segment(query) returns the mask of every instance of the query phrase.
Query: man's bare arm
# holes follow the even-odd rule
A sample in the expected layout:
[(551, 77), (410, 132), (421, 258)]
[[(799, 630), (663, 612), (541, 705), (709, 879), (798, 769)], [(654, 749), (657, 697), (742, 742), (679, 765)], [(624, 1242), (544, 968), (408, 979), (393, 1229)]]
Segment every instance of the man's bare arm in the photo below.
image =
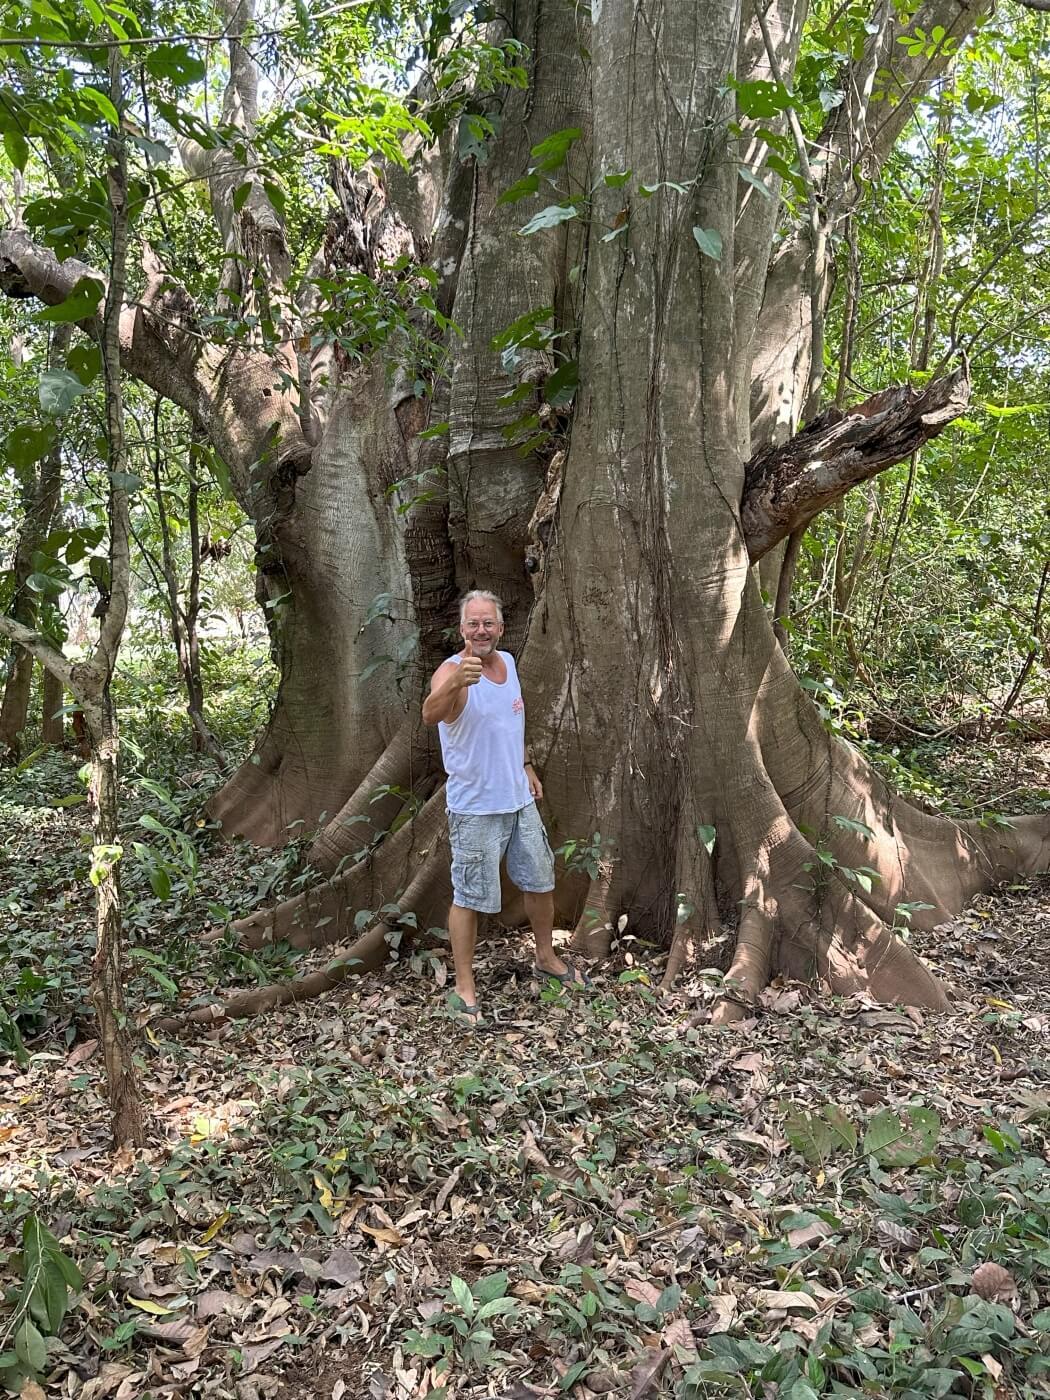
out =
[(435, 725), (440, 722), (451, 722), (458, 718), (466, 704), (466, 692), (459, 666), (452, 663), (443, 663), (433, 675), (430, 692), (423, 702), (422, 711), (423, 722), (428, 725)]

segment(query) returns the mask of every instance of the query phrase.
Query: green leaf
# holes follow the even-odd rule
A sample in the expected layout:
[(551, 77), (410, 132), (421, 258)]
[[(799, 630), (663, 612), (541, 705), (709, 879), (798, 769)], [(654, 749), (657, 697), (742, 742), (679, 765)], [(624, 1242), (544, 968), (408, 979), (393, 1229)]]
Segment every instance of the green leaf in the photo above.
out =
[(283, 218), (286, 212), (286, 196), (282, 187), (273, 181), (264, 179), (263, 184), (264, 189), (272, 205), (278, 214)]
[(764, 181), (756, 174), (746, 166), (742, 166), (738, 168), (738, 176), (751, 185), (761, 194), (768, 199), (773, 199), (775, 196)]
[(551, 205), (538, 212), (518, 231), (520, 236), (528, 236), (536, 232), (552, 228), (577, 217), (579, 210), (573, 205)]
[(707, 824), (697, 824), (696, 831), (698, 839), (708, 854), (710, 856), (713, 851), (716, 840), (717, 832), (715, 827)]
[(231, 500), (234, 498), (228, 467), (219, 454), (212, 448), (198, 444), (193, 448), (192, 460), (196, 462), (203, 461), (211, 475), (218, 485), (224, 497)]
[(45, 1340), (33, 1322), (27, 1317), (15, 1335), (15, 1354), (32, 1371), (38, 1373), (45, 1368), (47, 1361), (47, 1350)]
[(625, 185), (630, 179), (632, 174), (632, 170), (626, 170), (626, 171), (614, 173), (609, 173), (603, 176), (605, 185), (611, 188), (619, 188)]
[(539, 174), (535, 171), (531, 171), (516, 181), (500, 195), (497, 201), (498, 204), (511, 204), (538, 192), (539, 186)]
[(520, 316), (493, 339), (492, 346), (494, 350), (502, 350), (513, 345), (524, 346), (530, 348), (543, 348), (549, 339), (549, 332), (539, 330), (544, 323), (551, 320), (554, 315), (554, 306), (542, 306)]
[(366, 680), (384, 665), (393, 663), (393, 658), (385, 654), (375, 658), (364, 667), (360, 674), (359, 680), (363, 681)]
[(1044, 403), (1028, 403), (1011, 406), (1000, 407), (986, 402), (983, 406), (988, 415), (998, 418), (1007, 418), (1019, 415), (1041, 413), (1045, 411), (1048, 405)]
[(832, 821), (843, 830), (851, 832), (860, 836), (867, 841), (874, 841), (876, 832), (868, 825), (861, 821), (838, 815), (832, 815)]
[(85, 86), (78, 89), (77, 96), (93, 108), (115, 129), (120, 129), (120, 119), (116, 108), (109, 97), (93, 86)]
[(33, 426), (27, 425), (13, 429), (5, 440), (5, 456), (16, 467), (26, 468), (45, 457), (51, 449), (55, 441), (56, 433), (52, 426)]
[(58, 323), (73, 323), (94, 315), (104, 294), (104, 285), (100, 280), (90, 277), (82, 277), (77, 282), (69, 296), (62, 302), (39, 312), (36, 318), (39, 322)]
[(67, 581), (39, 571), (31, 573), (27, 579), (27, 585), (31, 591), (41, 594), (50, 594), (54, 596), (60, 595), (66, 586)]
[(474, 1298), (469, 1285), (460, 1277), (453, 1275), (450, 1281), (451, 1290), (457, 1304), (466, 1317), (470, 1318), (474, 1316), (475, 1305)]
[(741, 82), (729, 78), (728, 85), (736, 94), (738, 111), (744, 116), (754, 119), (766, 119), (774, 117), (792, 105), (790, 95), (782, 85), (763, 79)]
[(582, 129), (573, 127), (563, 129), (553, 133), (531, 149), (531, 156), (536, 160), (538, 169), (544, 172), (550, 172), (560, 167), (564, 162), (568, 152), (574, 142), (582, 136)]
[(819, 1400), (818, 1394), (809, 1383), (800, 1378), (796, 1380), (785, 1394), (785, 1400)]
[(245, 181), (235, 190), (232, 201), (233, 211), (238, 214), (243, 208), (251, 191), (252, 185), (251, 181)]
[(577, 360), (570, 360), (563, 363), (549, 376), (544, 385), (544, 397), (553, 407), (563, 407), (571, 403), (579, 384), (579, 366)]
[(792, 1105), (785, 1119), (785, 1134), (793, 1147), (812, 1165), (819, 1165), (829, 1157), (833, 1149), (833, 1134), (830, 1125), (823, 1119), (796, 1105)]
[(87, 387), (95, 380), (101, 371), (102, 363), (101, 351), (95, 343), (77, 345), (68, 353), (66, 367), (77, 376), (81, 383)]
[(485, 1304), (497, 1299), (502, 1299), (506, 1293), (509, 1281), (509, 1276), (506, 1271), (500, 1271), (478, 1280), (473, 1286), (473, 1295), (478, 1302)]
[(698, 247), (702, 253), (717, 261), (721, 260), (722, 252), (722, 241), (720, 233), (713, 229), (703, 229), (698, 226), (694, 226), (692, 232)]
[(12, 126), (4, 130), (3, 139), (5, 151), (12, 166), (21, 172), (24, 171), (28, 159), (29, 151), (28, 144), (22, 132), (16, 127)]
[(76, 399), (87, 392), (87, 388), (76, 375), (64, 368), (55, 368), (43, 371), (40, 376), (38, 390), (41, 409), (47, 416), (58, 417), (66, 415), (72, 407)]
[(477, 1321), (483, 1321), (493, 1316), (506, 1315), (517, 1310), (520, 1305), (516, 1299), (509, 1297), (497, 1297), (481, 1304), (477, 1313)]
[(937, 1113), (924, 1107), (908, 1105), (901, 1116), (887, 1107), (874, 1116), (865, 1133), (862, 1149), (867, 1156), (874, 1156), (879, 1165), (892, 1167), (913, 1165), (931, 1154), (936, 1145), (941, 1127), (941, 1121)]
[(171, 894), (171, 883), (169, 874), (163, 866), (155, 865), (149, 870), (148, 878), (150, 885), (155, 895), (162, 901), (167, 901)]
[(189, 86), (203, 80), (206, 75), (206, 66), (202, 59), (198, 58), (185, 43), (159, 45), (148, 49), (144, 67), (155, 77), (166, 79), (177, 86)]
[(831, 1129), (833, 1146), (855, 1153), (858, 1143), (858, 1135), (855, 1127), (840, 1107), (830, 1103), (824, 1107), (822, 1112)]
[(418, 434), (420, 440), (426, 440), (436, 438), (448, 434), (450, 430), (450, 421), (444, 421), (432, 425)]
[(119, 471), (109, 473), (110, 480), (114, 489), (132, 493), (138, 491), (143, 485), (142, 479), (133, 473)]
[(683, 195), (688, 194), (688, 187), (680, 183), (670, 180), (666, 180), (656, 182), (652, 184), (643, 184), (639, 186), (639, 190), (643, 197), (649, 198), (660, 188), (669, 188)]

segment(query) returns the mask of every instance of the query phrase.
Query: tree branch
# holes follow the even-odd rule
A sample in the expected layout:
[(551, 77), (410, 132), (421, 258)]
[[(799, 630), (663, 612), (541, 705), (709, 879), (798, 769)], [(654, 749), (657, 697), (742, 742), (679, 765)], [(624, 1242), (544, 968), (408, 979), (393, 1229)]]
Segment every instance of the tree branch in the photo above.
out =
[[(126, 372), (185, 410), (201, 434), (207, 437), (229, 467), (232, 485), (243, 507), (250, 498), (252, 465), (265, 457), (302, 471), (311, 451), (304, 439), (294, 398), (282, 384), (281, 375), (293, 381), (298, 371), (292, 346), (284, 346), (274, 357), (240, 346), (211, 344), (196, 328), (197, 310), (192, 300), (147, 247), (142, 260), (147, 283), (140, 302), (121, 308), (119, 327), (121, 362)], [(72, 258), (60, 262), (50, 250), (37, 245), (23, 229), (0, 230), (0, 293), (16, 298), (36, 298), (50, 306), (66, 300), (82, 277), (91, 278), (106, 288), (108, 280), (91, 266)], [(82, 319), (78, 326), (97, 341), (101, 339), (101, 317), (96, 314)]]
[[(223, 0), (228, 19), (229, 79), (224, 96), (222, 123), (243, 133), (246, 150), (241, 157), (221, 146), (207, 152), (187, 138), (179, 142), (180, 153), (188, 171), (208, 180), (213, 215), (221, 236), (226, 255), (220, 279), (219, 307), (236, 306), (241, 315), (257, 309), (265, 299), (282, 301), (292, 265), (286, 239), (284, 223), (256, 171), (249, 146), (258, 121), (258, 68), (246, 42), (254, 26), (254, 0)], [(287, 306), (268, 308), (275, 322), (287, 317)], [(235, 195), (246, 185), (247, 191), (239, 208), (235, 207)]]
[(763, 447), (747, 463), (741, 516), (750, 558), (755, 563), (784, 538), (804, 528), (814, 517), (854, 487), (910, 456), (966, 410), (970, 393), (968, 369), (964, 366), (943, 379), (933, 381), (921, 393), (908, 386), (892, 386), (845, 413), (832, 405), (784, 445)]
[(78, 688), (74, 681), (74, 667), (58, 648), (39, 632), (18, 622), (5, 614), (0, 614), (0, 634), (21, 646), (62, 682), (79, 700)]

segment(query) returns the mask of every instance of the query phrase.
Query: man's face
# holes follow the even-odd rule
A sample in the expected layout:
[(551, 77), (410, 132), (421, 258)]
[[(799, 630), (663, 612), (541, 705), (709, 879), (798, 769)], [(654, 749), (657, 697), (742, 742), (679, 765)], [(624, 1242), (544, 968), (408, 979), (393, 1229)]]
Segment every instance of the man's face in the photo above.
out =
[(471, 642), (474, 654), (481, 658), (487, 657), (495, 650), (503, 632), (503, 628), (494, 605), (480, 601), (473, 601), (468, 605), (460, 626), (460, 633), (464, 640)]

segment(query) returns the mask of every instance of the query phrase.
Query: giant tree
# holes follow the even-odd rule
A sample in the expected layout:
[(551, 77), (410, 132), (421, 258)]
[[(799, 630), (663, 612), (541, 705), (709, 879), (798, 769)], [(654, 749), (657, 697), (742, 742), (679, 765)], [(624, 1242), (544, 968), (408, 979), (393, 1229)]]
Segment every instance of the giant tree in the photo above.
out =
[[(320, 989), (381, 959), (398, 918), (431, 919), (448, 896), (440, 765), (417, 719), (421, 685), (446, 648), (456, 594), (479, 585), (502, 593), (557, 841), (600, 832), (583, 873), (568, 871), (558, 897), (582, 944), (599, 951), (619, 918), (672, 948), (671, 967), (721, 919), (736, 932), (724, 1015), (752, 998), (774, 970), (826, 977), (834, 988), (940, 1007), (945, 992), (893, 931), (902, 905), (930, 925), (1001, 875), (1047, 864), (1047, 824), (1023, 819), (1006, 828), (936, 819), (895, 798), (856, 752), (828, 732), (777, 642), (755, 568), (842, 494), (937, 433), (965, 402), (965, 372), (819, 416), (834, 242), (929, 87), (985, 12), (985, 0), (927, 0), (912, 12), (877, 4), (835, 56), (837, 96), (818, 130), (804, 129), (792, 85), (807, 14), (803, 0), (748, 1), (519, 0), (500, 9), (436, 6), (426, 14), (399, 146), (377, 135), (374, 161), (348, 158), (347, 133), (366, 140), (369, 113), (391, 109), (359, 82), (333, 83), (328, 60), (343, 38), (341, 7), (303, 19), (321, 94), (279, 122), (260, 110), (259, 52), (287, 30), (255, 19), (249, 0), (231, 0), (217, 27), (228, 46), (224, 108), (213, 127), (167, 103), (187, 177), (207, 187), (223, 266), (204, 308), (153, 250), (144, 247), (141, 290), (121, 317), (124, 368), (185, 410), (225, 464), (234, 493), (256, 525), (259, 595), (267, 606), (282, 681), (273, 715), (251, 756), (212, 803), (225, 829), (274, 845), (305, 823), (325, 884), (242, 922), (243, 937), (344, 943), (328, 968), (298, 982), (234, 999), (240, 1013)], [(0, 283), (9, 293), (60, 302), (91, 270), (44, 228), (0, 235)], [(274, 155), (293, 126), (331, 193), (314, 247), (293, 234)], [(388, 27), (404, 10), (355, 6)]]

